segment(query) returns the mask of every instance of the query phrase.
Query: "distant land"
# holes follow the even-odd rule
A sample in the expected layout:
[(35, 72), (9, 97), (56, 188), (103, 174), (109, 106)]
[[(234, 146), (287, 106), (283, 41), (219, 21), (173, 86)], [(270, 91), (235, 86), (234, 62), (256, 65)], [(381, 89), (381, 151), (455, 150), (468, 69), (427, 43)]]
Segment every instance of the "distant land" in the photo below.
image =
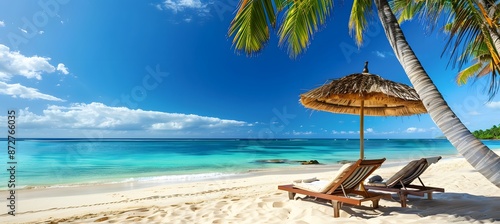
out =
[(497, 127), (497, 125), (493, 125), (490, 129), (482, 130), (477, 130), (473, 132), (473, 134), (476, 138), (481, 139), (500, 139), (500, 123)]

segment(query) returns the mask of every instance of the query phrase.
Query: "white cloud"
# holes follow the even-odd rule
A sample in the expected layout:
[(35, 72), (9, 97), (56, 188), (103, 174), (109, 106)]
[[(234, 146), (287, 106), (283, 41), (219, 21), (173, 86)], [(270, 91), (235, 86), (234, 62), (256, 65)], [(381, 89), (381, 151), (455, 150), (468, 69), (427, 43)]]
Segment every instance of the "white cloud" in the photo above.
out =
[(391, 52), (373, 51), (375, 52), (371, 52), (374, 54), (378, 57), (382, 58), (386, 58), (388, 55), (392, 55), (392, 54)]
[(373, 128), (368, 128), (364, 131), (368, 133), (373, 133), (374, 132)]
[(378, 57), (385, 58), (386, 56), (383, 52), (377, 51), (375, 53)]
[(406, 132), (409, 133), (413, 133), (420, 132), (418, 133), (426, 132), (426, 130), (422, 128), (410, 127), (408, 128), (407, 128)]
[(57, 69), (56, 70), (61, 72), (66, 75), (69, 74), (68, 68), (62, 63), (60, 63), (57, 65)]
[(40, 32), (39, 30), (39, 33), (40, 35), (45, 33), (44, 32), (42, 29)]
[(210, 4), (215, 4), (211, 1), (193, 0), (162, 0), (164, 1), (160, 4), (153, 5), (159, 10), (162, 11), (172, 12), (170, 15), (174, 17), (172, 20), (175, 23), (183, 22), (188, 23), (192, 22), (197, 18), (206, 18), (211, 17), (210, 10)]
[(27, 33), (27, 30), (20, 28), (19, 29), (20, 31), (24, 33)]
[(409, 127), (411, 128), (407, 128), (406, 132), (409, 133), (413, 133), (417, 131), (417, 128), (415, 127)]
[(113, 107), (105, 105), (101, 103), (94, 102), (89, 104), (81, 103), (68, 106), (57, 106), (53, 105), (49, 106), (40, 114), (36, 114), (26, 109), (20, 111), (20, 117), (25, 128), (41, 128), (93, 130), (120, 131), (158, 131), (162, 132), (177, 131), (202, 131), (206, 132), (226, 128), (230, 128), (248, 126), (246, 122), (240, 121), (223, 119), (212, 117), (208, 117), (191, 114), (170, 113), (154, 111), (146, 111), (139, 109), (131, 109), (124, 107)]
[(166, 123), (156, 123), (152, 125), (152, 129), (159, 130), (180, 130), (184, 127), (182, 123), (178, 122), (168, 122)]
[(207, 8), (207, 4), (203, 4), (200, 0), (165, 0), (163, 3), (163, 7), (167, 9), (171, 10), (175, 13), (182, 11), (186, 9), (203, 9)]
[(314, 133), (311, 131), (300, 132), (293, 130), (292, 133), (292, 135), (298, 136), (299, 135), (311, 135)]
[(5, 22), (4, 21), (0, 21), (0, 27), (5, 27)]
[(500, 109), (500, 101), (496, 101), (494, 102), (489, 102), (485, 105), (489, 108), (498, 109)]
[(65, 101), (61, 99), (53, 96), (41, 93), (37, 89), (23, 86), (18, 83), (14, 84), (8, 84), (4, 82), (0, 82), (0, 94), (7, 95), (11, 96), (15, 98), (20, 97), (18, 98), (33, 99), (38, 99), (54, 101)]
[(23, 55), (18, 52), (14, 51), (10, 51), (10, 48), (4, 45), (0, 44), (0, 80), (9, 80), (12, 76), (17, 75), (25, 76), (27, 78), (35, 78), (41, 81), (41, 73), (51, 73), (55, 71), (55, 67), (50, 64), (50, 58), (36, 56), (28, 57)]

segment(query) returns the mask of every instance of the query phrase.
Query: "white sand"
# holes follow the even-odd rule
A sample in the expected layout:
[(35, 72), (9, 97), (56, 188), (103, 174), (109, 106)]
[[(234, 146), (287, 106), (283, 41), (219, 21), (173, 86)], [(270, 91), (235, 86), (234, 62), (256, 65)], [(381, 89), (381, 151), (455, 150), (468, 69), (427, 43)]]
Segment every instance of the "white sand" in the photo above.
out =
[[(339, 223), (500, 223), (500, 190), (472, 168), (463, 158), (445, 158), (430, 167), (421, 177), (426, 185), (445, 188), (446, 193), (434, 193), (434, 200), (410, 196), (407, 208), (402, 208), (396, 200), (381, 200), (379, 208), (374, 210), (364, 207), (343, 206), (340, 213), (341, 217), (334, 220), (332, 206), (299, 200), (289, 200), (286, 192), (277, 190), (278, 185), (291, 183), (292, 180), (314, 177), (328, 178), (333, 171), (325, 172), (293, 174), (286, 172), (235, 179), (227, 179), (208, 182), (200, 182), (158, 186), (141, 189), (109, 191), (110, 186), (95, 186), (91, 188), (69, 188), (28, 190), (18, 193), (16, 217), (5, 214), (0, 215), (0, 223), (179, 223), (309, 223), (313, 224), (338, 222)], [(375, 173), (385, 176), (390, 175), (402, 167), (400, 165), (392, 167), (385, 165)], [(366, 202), (365, 206), (370, 206), (370, 202)]]

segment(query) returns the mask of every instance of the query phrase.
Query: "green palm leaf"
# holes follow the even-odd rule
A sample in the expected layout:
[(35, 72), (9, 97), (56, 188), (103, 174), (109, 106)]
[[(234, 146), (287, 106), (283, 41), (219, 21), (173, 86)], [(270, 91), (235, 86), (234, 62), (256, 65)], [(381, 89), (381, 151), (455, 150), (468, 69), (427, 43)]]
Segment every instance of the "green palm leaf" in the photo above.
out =
[[(269, 39), (269, 26), (273, 26), (276, 22), (276, 14), (275, 9), (271, 0), (244, 0), (240, 2), (239, 9), (235, 17), (231, 23), (228, 33), (229, 37), (234, 35), (233, 44), (237, 51), (243, 51), (248, 55), (250, 55), (261, 50)], [(282, 3), (280, 1), (276, 1), (276, 6), (282, 7)]]
[(395, 0), (390, 2), (391, 7), (395, 12), (395, 14), (399, 17), (397, 21), (401, 23), (405, 21), (410, 20), (423, 10), (424, 2), (420, 1), (408, 0)]
[(464, 69), (460, 72), (458, 73), (456, 77), (456, 81), (458, 85), (462, 85), (466, 84), (469, 79), (474, 77), (487, 66), (485, 66), (485, 63), (479, 62), (476, 63)]
[(372, 4), (372, 0), (354, 0), (349, 21), (349, 29), (351, 33), (355, 38), (356, 44), (360, 47), (363, 41), (363, 33), (366, 29), (368, 24), (367, 19), (368, 12), (371, 12)]
[(333, 8), (333, 0), (302, 0), (300, 1), (295, 1), (289, 5), (284, 14), (283, 22), (278, 31), (279, 39), (279, 45), (281, 46), (286, 45), (288, 52), (291, 57), (295, 57), (301, 53), (303, 53), (310, 43), (311, 40), (314, 33), (318, 31), (319, 27), (325, 23), (328, 16)]
[(333, 7), (333, 0), (242, 0), (239, 5), (236, 15), (231, 23), (228, 33), (229, 36), (234, 36), (233, 45), (237, 51), (242, 51), (249, 55), (259, 51), (265, 46), (270, 37), (270, 29), (275, 27), (277, 20), (277, 14), (282, 11), (284, 14), (278, 32), (280, 46), (286, 45), (289, 53), (291, 57), (295, 57), (307, 48), (315, 32), (317, 32), (320, 26), (324, 24)]

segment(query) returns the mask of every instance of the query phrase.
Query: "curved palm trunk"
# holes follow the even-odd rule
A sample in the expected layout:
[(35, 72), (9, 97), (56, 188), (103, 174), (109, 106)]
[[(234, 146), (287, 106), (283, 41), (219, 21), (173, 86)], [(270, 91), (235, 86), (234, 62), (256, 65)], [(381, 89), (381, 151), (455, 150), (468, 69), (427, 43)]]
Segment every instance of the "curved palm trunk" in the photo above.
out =
[(500, 157), (492, 151), (480, 141), (476, 139), (449, 107), (433, 82), (425, 71), (407, 42), (401, 29), (387, 1), (388, 0), (374, 0), (378, 13), (380, 19), (387, 37), (400, 63), (404, 69), (415, 89), (421, 98), (432, 119), (441, 130), (454, 147), (459, 151), (471, 165), (490, 181), (498, 187), (500, 187)]

